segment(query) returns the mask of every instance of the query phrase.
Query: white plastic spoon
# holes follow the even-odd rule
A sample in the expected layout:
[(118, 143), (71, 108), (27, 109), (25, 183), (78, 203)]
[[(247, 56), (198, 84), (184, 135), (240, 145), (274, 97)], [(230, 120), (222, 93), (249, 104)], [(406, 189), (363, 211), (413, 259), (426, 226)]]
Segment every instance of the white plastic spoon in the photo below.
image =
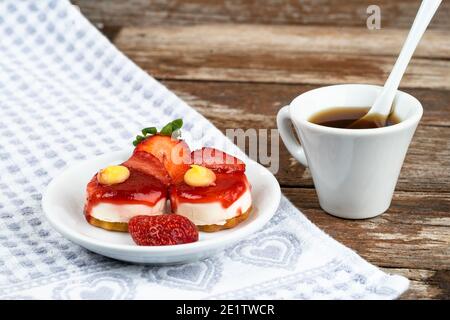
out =
[(423, 0), (410, 31), (397, 60), (381, 92), (368, 112), (365, 116), (349, 125), (348, 128), (358, 128), (365, 127), (369, 123), (374, 123), (375, 121), (377, 127), (385, 126), (387, 118), (391, 112), (392, 105), (398, 89), (401, 80), (413, 54), (431, 20), (438, 8), (442, 0)]

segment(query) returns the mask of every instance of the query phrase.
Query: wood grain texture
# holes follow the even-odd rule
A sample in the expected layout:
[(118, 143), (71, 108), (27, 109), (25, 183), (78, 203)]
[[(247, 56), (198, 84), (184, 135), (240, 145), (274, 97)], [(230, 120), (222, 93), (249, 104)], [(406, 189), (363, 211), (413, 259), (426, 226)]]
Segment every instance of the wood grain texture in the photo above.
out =
[[(381, 27), (409, 28), (420, 4), (420, 0), (376, 0), (368, 2), (361, 0), (262, 0), (192, 0), (188, 1), (182, 0), (73, 0), (72, 2), (80, 6), (82, 11), (91, 21), (109, 26), (138, 26), (161, 25), (186, 25), (210, 23), (223, 23), (230, 24), (235, 23), (313, 25), (332, 25), (366, 27), (367, 7), (372, 4), (380, 6), (382, 19)], [(436, 29), (450, 29), (450, 4), (445, 0), (430, 27)]]
[(450, 299), (449, 295), (450, 285), (450, 272), (446, 270), (439, 271), (414, 269), (404, 268), (406, 269), (398, 268), (380, 268), (384, 271), (388, 273), (402, 275), (406, 277), (410, 280), (410, 287), (399, 299), (443, 299), (447, 300)]
[[(144, 28), (140, 27), (122, 27), (119, 38), (114, 40), (117, 45), (125, 44), (136, 48), (153, 46), (157, 48), (180, 49), (184, 50), (207, 49), (246, 54), (258, 50), (264, 50), (264, 52), (283, 52), (292, 54), (301, 53), (317, 53), (324, 52), (329, 53), (391, 56), (397, 56), (408, 33), (408, 30), (392, 29), (383, 29), (371, 31), (363, 28), (318, 26), (257, 25), (239, 24), (230, 25), (218, 24), (209, 24), (196, 26), (156, 26)], [(439, 58), (448, 59), (450, 55), (450, 41), (447, 30), (428, 30), (424, 36), (415, 52), (414, 57), (434, 59)]]
[[(180, 81), (164, 80), (163, 83), (170, 89), (174, 91), (186, 101), (210, 119), (217, 122), (218, 126), (222, 128), (231, 128), (235, 126), (241, 128), (274, 128), (276, 112), (282, 107), (288, 104), (298, 95), (318, 87), (313, 85), (270, 84), (260, 83), (248, 83)], [(424, 114), (420, 124), (425, 126), (450, 127), (450, 91), (444, 90), (435, 90), (411, 88), (400, 88), (404, 91), (414, 96), (421, 101), (424, 108)]]
[[(405, 36), (403, 31), (387, 30), (372, 32), (365, 29), (297, 26), (298, 27), (280, 26), (220, 25), (201, 26), (134, 28), (122, 28), (113, 41), (119, 48), (140, 66), (158, 78), (163, 79), (254, 82), (305, 84), (351, 83), (362, 83), (383, 84), (389, 73)], [(401, 85), (408, 87), (450, 89), (450, 42), (450, 38), (442, 31), (437, 30), (428, 33), (418, 51), (418, 55), (412, 59)]]

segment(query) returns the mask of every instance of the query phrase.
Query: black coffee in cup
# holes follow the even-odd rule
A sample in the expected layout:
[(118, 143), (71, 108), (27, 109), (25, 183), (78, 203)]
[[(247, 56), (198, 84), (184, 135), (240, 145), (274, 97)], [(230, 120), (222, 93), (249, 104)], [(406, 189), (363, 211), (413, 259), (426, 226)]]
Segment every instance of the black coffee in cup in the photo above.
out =
[[(324, 126), (338, 128), (347, 128), (353, 123), (357, 120), (361, 119), (369, 111), (370, 107), (333, 107), (316, 113), (311, 116), (308, 120), (313, 123)], [(352, 129), (363, 129), (378, 128), (380, 127), (379, 122), (375, 116), (362, 123), (359, 123), (358, 127)], [(388, 118), (385, 126), (390, 126), (399, 123), (400, 119), (393, 112)]]

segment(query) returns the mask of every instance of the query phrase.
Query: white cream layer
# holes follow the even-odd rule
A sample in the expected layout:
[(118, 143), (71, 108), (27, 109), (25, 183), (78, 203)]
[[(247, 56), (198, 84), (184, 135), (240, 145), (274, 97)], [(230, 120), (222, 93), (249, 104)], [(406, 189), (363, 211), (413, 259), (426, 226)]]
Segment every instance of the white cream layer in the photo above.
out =
[(133, 217), (137, 215), (157, 215), (165, 213), (166, 198), (162, 198), (153, 206), (146, 205), (142, 204), (130, 204), (124, 205), (108, 203), (99, 203), (92, 208), (90, 215), (99, 220), (110, 222), (120, 222), (127, 223)]
[(193, 203), (185, 202), (177, 204), (177, 209), (176, 213), (184, 216), (191, 220), (195, 225), (226, 225), (226, 220), (236, 217), (238, 212), (244, 213), (250, 209), (252, 203), (250, 190), (248, 188), (232, 205), (225, 209), (220, 202), (202, 203)]

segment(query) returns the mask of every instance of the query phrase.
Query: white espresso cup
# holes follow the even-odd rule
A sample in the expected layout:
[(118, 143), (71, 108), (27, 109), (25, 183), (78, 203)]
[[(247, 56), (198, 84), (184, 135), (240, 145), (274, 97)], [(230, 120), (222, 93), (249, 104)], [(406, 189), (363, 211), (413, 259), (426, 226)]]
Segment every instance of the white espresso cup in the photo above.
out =
[[(310, 169), (320, 204), (323, 210), (335, 216), (351, 219), (361, 219), (374, 217), (384, 212), (389, 208), (393, 194), (407, 150), (423, 112), (421, 104), (417, 99), (406, 93), (398, 91), (393, 104), (394, 112), (401, 122), (391, 126), (373, 129), (344, 129), (323, 126), (309, 122), (310, 117), (320, 111), (334, 107), (370, 107), (383, 87), (371, 85), (348, 84), (324, 87), (309, 91), (295, 98), (290, 105), (279, 110), (277, 117), (277, 124), (281, 137), (290, 153), (302, 164)], [(296, 139), (291, 128), (292, 122), (302, 145)]]

